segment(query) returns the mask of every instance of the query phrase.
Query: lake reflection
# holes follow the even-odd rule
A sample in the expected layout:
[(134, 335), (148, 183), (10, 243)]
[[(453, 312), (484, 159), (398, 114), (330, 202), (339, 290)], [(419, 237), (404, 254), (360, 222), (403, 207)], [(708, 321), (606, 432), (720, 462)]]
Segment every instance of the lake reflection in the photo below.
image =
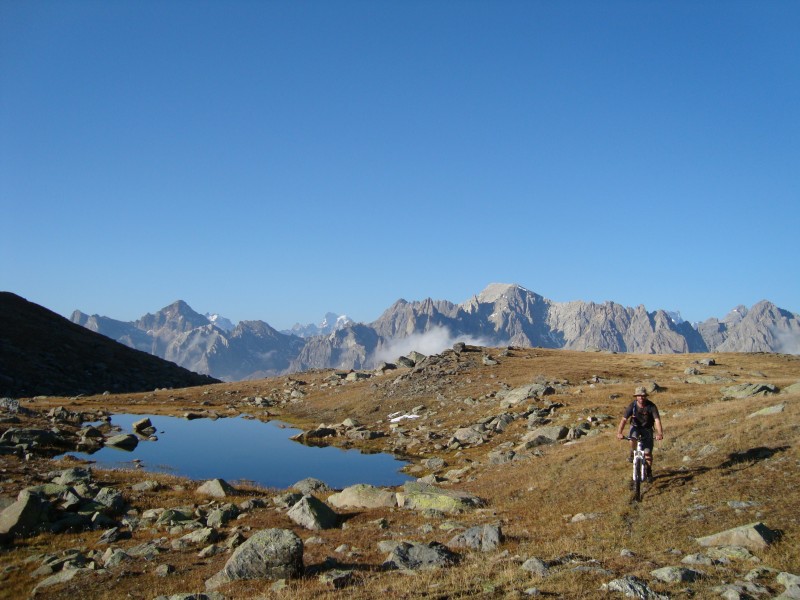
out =
[(106, 468), (131, 468), (135, 466), (134, 459), (140, 459), (144, 470), (169, 473), (199, 480), (221, 478), (228, 481), (247, 480), (266, 487), (285, 488), (306, 477), (315, 477), (336, 488), (342, 488), (359, 482), (382, 486), (396, 486), (411, 478), (399, 472), (406, 463), (386, 454), (364, 454), (356, 450), (345, 450), (333, 447), (309, 447), (288, 439), (299, 430), (279, 426), (278, 422), (265, 422), (239, 417), (214, 420), (206, 419), (188, 420), (168, 416), (119, 414), (112, 417), (112, 424), (120, 426), (124, 432), (131, 432), (134, 421), (148, 417), (157, 431), (158, 441), (141, 441), (131, 453), (107, 446), (92, 454), (73, 452), (68, 454), (95, 461), (98, 466)]

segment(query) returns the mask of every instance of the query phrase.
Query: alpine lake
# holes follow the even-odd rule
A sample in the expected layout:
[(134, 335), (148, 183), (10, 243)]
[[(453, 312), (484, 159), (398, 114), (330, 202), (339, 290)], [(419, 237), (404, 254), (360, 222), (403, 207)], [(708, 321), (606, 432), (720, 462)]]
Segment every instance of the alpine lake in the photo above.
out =
[(241, 417), (214, 419), (188, 419), (158, 415), (114, 414), (110, 423), (129, 433), (133, 431), (133, 423), (148, 417), (156, 431), (157, 441), (139, 436), (139, 444), (130, 452), (109, 445), (91, 453), (71, 451), (68, 455), (95, 462), (98, 467), (110, 469), (138, 469), (187, 477), (194, 480), (223, 479), (229, 482), (248, 482), (264, 487), (284, 489), (307, 477), (319, 478), (332, 488), (342, 488), (358, 483), (365, 483), (377, 486), (397, 486), (413, 478), (399, 471), (407, 464), (388, 454), (366, 454), (354, 449), (308, 446), (290, 439), (298, 430), (278, 421), (267, 422)]

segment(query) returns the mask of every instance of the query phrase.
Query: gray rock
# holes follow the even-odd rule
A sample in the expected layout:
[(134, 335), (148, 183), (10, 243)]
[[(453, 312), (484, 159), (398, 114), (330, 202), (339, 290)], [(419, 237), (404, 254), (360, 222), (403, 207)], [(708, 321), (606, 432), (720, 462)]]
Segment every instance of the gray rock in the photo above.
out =
[(447, 464), (443, 458), (437, 457), (434, 457), (427, 459), (422, 463), (425, 468), (432, 470), (438, 470), (445, 467)]
[(369, 508), (392, 507), (397, 506), (397, 499), (395, 493), (367, 484), (357, 484), (348, 487), (336, 494), (330, 495), (327, 502), (336, 507)]
[(720, 388), (724, 399), (738, 399), (759, 396), (766, 396), (778, 393), (778, 388), (772, 384), (758, 383), (752, 384), (742, 384)]
[(274, 506), (284, 509), (288, 509), (299, 501), (303, 496), (303, 494), (296, 492), (285, 492), (287, 493), (280, 494), (272, 498), (272, 502)]
[(383, 566), (386, 569), (417, 570), (423, 570), (450, 566), (456, 564), (459, 560), (459, 555), (451, 551), (445, 546), (436, 542), (426, 544), (414, 542), (400, 542), (388, 556)]
[(211, 496), (217, 498), (223, 498), (236, 493), (235, 489), (222, 479), (214, 479), (204, 482), (196, 491), (196, 493)]
[(267, 529), (258, 532), (237, 548), (221, 571), (206, 581), (206, 590), (212, 590), (231, 581), (243, 579), (266, 579), (297, 578), (303, 574), (303, 544), (299, 537), (290, 530), (282, 529)]
[(208, 515), (206, 519), (206, 525), (209, 527), (221, 527), (235, 518), (239, 515), (239, 510), (234, 504), (227, 504), (219, 508), (212, 510)]
[(698, 571), (682, 567), (674, 566), (668, 566), (662, 568), (656, 569), (650, 572), (651, 576), (666, 583), (691, 582), (705, 575)]
[(135, 449), (139, 442), (139, 440), (134, 434), (120, 434), (106, 439), (105, 443), (106, 445), (128, 451)]
[(522, 569), (540, 577), (546, 577), (549, 572), (549, 568), (544, 561), (536, 557), (532, 557), (525, 561), (521, 566)]
[(645, 582), (634, 576), (630, 575), (625, 576), (611, 581), (601, 586), (602, 590), (622, 593), (625, 597), (634, 598), (641, 600), (668, 600), (669, 596), (658, 594), (649, 588)]
[(158, 481), (152, 480), (147, 480), (142, 482), (135, 484), (131, 486), (132, 491), (141, 492), (146, 492), (155, 491), (159, 490), (161, 486)]
[(322, 501), (311, 495), (304, 495), (287, 513), (288, 517), (297, 524), (309, 530), (318, 530), (329, 529), (337, 527), (339, 518), (337, 514), (326, 504)]
[(750, 550), (761, 550), (765, 548), (777, 538), (777, 533), (760, 522), (755, 522), (718, 533), (695, 539), (701, 546), (740, 546)]
[(772, 406), (761, 409), (751, 414), (747, 415), (747, 418), (759, 417), (764, 416), (770, 416), (782, 413), (785, 408), (785, 404), (781, 404)]
[(328, 571), (320, 575), (319, 579), (321, 583), (328, 585), (336, 589), (341, 589), (350, 585), (354, 582), (353, 571), (351, 570), (343, 570), (333, 569), (335, 570)]
[(308, 495), (315, 493), (322, 493), (331, 491), (331, 488), (321, 480), (312, 477), (308, 477), (293, 484), (290, 488), (298, 490), (301, 494)]
[(23, 490), (19, 495), (18, 500), (9, 506), (0, 513), (0, 540), (17, 536), (31, 535), (45, 528), (50, 521), (51, 504), (39, 496)]
[(495, 550), (505, 540), (500, 525), (484, 525), (470, 528), (452, 538), (447, 544), (451, 547), (467, 548), (484, 552)]
[(95, 497), (94, 501), (107, 508), (110, 513), (115, 514), (121, 513), (125, 507), (125, 501), (121, 492), (114, 488), (108, 487), (103, 487)]
[(88, 484), (92, 479), (92, 475), (90, 470), (78, 467), (62, 470), (58, 475), (52, 478), (52, 482), (59, 485), (72, 486), (80, 484)]

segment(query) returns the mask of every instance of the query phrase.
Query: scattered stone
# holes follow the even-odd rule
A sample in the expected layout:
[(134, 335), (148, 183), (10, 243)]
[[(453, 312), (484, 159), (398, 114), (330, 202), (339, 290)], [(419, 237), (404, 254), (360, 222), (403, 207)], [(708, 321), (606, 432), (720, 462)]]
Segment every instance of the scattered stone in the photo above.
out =
[(204, 482), (196, 491), (196, 493), (211, 496), (217, 498), (223, 498), (236, 493), (235, 489), (222, 479), (214, 479)]
[(287, 515), (292, 521), (305, 528), (311, 530), (321, 530), (334, 528), (338, 526), (339, 517), (327, 504), (313, 496), (309, 495), (305, 495), (288, 511)]
[(621, 578), (613, 580), (601, 586), (602, 591), (606, 591), (621, 592), (625, 597), (635, 598), (639, 600), (668, 600), (668, 596), (658, 594), (649, 588), (645, 582), (638, 578), (631, 575), (627, 575)]
[(527, 559), (521, 566), (521, 569), (540, 577), (546, 577), (549, 572), (549, 568), (544, 561), (535, 557)]
[(319, 576), (319, 579), (321, 583), (328, 585), (336, 589), (342, 589), (354, 583), (353, 570), (337, 570), (335, 569), (324, 573)]
[(650, 572), (650, 575), (657, 579), (666, 583), (692, 582), (705, 575), (701, 572), (683, 567), (673, 566), (668, 566), (662, 568), (656, 569)]
[(431, 542), (427, 544), (415, 542), (401, 542), (390, 553), (383, 565), (384, 569), (417, 570), (423, 570), (450, 566), (456, 564), (459, 560), (459, 555), (451, 551), (445, 546), (436, 542)]
[(267, 529), (258, 532), (237, 548), (222, 570), (206, 581), (206, 590), (212, 590), (231, 581), (243, 579), (275, 579), (300, 577), (303, 573), (303, 544), (299, 537), (290, 530), (282, 529)]
[(158, 481), (152, 480), (148, 480), (132, 485), (131, 488), (133, 491), (140, 492), (145, 492), (158, 491), (161, 487)]
[(452, 538), (447, 544), (451, 547), (460, 547), (487, 552), (494, 550), (505, 540), (500, 525), (484, 525), (470, 528)]
[(331, 488), (321, 480), (312, 477), (308, 477), (293, 484), (290, 488), (297, 490), (304, 495), (309, 495), (315, 493), (322, 493), (331, 491)]
[(158, 565), (154, 571), (155, 575), (159, 577), (165, 577), (175, 572), (175, 568), (171, 565), (166, 563)]

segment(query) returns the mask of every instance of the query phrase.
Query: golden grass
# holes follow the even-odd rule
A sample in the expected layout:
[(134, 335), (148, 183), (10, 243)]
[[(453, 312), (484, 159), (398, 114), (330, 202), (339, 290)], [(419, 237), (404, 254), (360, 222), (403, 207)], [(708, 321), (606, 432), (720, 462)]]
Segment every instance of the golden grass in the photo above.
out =
[[(290, 582), (282, 592), (271, 592), (272, 582), (236, 582), (220, 589), (228, 598), (506, 598), (524, 597), (524, 589), (534, 587), (557, 598), (597, 598), (601, 584), (627, 573), (649, 580), (652, 568), (678, 564), (683, 555), (703, 551), (694, 538), (758, 520), (783, 533), (781, 540), (757, 555), (760, 562), (734, 561), (727, 565), (700, 568), (708, 577), (693, 584), (671, 585), (650, 581), (654, 590), (679, 596), (684, 588), (692, 588), (694, 598), (718, 597), (711, 588), (740, 578), (757, 564), (800, 574), (800, 458), (797, 444), (800, 431), (800, 398), (797, 394), (723, 401), (717, 385), (684, 384), (684, 370), (702, 355), (643, 356), (527, 349), (502, 357), (498, 349), (485, 349), (501, 363), (484, 367), (477, 352), (461, 356), (462, 369), (422, 380), (401, 370), (364, 381), (326, 387), (327, 371), (297, 374), (307, 395), (303, 401), (271, 407), (269, 412), (284, 420), (305, 427), (356, 417), (369, 428), (389, 431), (386, 414), (423, 404), (435, 415), (402, 425), (411, 432), (421, 424), (443, 432), (445, 440), (454, 430), (503, 411), (490, 393), (542, 379), (567, 383), (562, 392), (545, 400), (562, 403), (553, 420), (572, 427), (592, 415), (611, 415), (599, 434), (572, 443), (542, 448), (542, 455), (498, 466), (488, 464), (487, 453), (526, 430), (521, 419), (486, 444), (457, 452), (435, 449), (432, 440), (407, 449), (412, 460), (441, 455), (451, 468), (472, 467), (463, 482), (453, 485), (487, 499), (489, 508), (448, 518), (467, 526), (499, 522), (508, 539), (499, 552), (465, 554), (460, 566), (410, 575), (380, 571), (385, 556), (377, 551), (377, 541), (388, 538), (446, 542), (455, 534), (438, 528), (441, 522), (401, 509), (351, 511), (346, 528), (315, 533), (299, 530), (281, 513), (268, 508), (252, 511), (245, 519), (228, 524), (255, 531), (267, 527), (293, 528), (303, 540), (317, 534), (325, 543), (305, 545), (305, 563), (310, 572), (331, 557), (355, 571), (356, 584), (340, 591), (329, 589), (312, 575)], [(38, 598), (70, 597), (78, 591), (83, 598), (150, 598), (163, 594), (204, 590), (204, 580), (220, 569), (229, 555), (198, 559), (196, 550), (165, 553), (163, 561), (175, 566), (179, 574), (157, 579), (152, 572), (159, 562), (134, 561), (121, 568), (49, 589)], [(201, 408), (222, 414), (259, 413), (238, 403), (243, 396), (268, 395), (285, 388), (288, 377), (221, 385), (206, 388), (72, 399), (48, 398), (25, 404), (43, 409), (62, 404), (73, 410), (105, 409), (146, 414), (176, 414)], [(626, 445), (615, 439), (614, 429), (635, 385), (655, 380), (665, 390), (653, 396), (662, 413), (666, 436), (655, 448), (655, 482), (645, 488), (643, 503), (632, 503), (627, 486)], [(75, 547), (94, 548), (100, 531), (77, 534), (43, 535), (25, 540), (0, 556), (1, 597), (26, 598), (36, 581), (28, 578), (39, 562), (24, 563), (25, 556)], [(98, 471), (99, 478), (126, 491), (126, 497), (139, 512), (148, 508), (198, 504), (193, 483), (164, 475)], [(713, 354), (717, 367), (700, 367), (705, 373), (728, 376), (736, 383), (767, 382), (783, 387), (800, 380), (799, 357), (770, 354)], [(25, 466), (3, 457), (3, 494), (14, 493), (38, 474), (57, 467), (39, 459)], [(125, 484), (153, 477), (170, 485), (182, 484), (186, 489), (131, 495)], [(545, 579), (523, 571), (518, 566), (530, 556), (557, 563)], [(777, 416), (747, 418), (757, 409), (784, 402), (786, 410)], [(118, 546), (125, 547), (151, 539), (157, 534), (144, 530)], [(270, 496), (276, 491), (249, 488), (242, 497)], [(383, 450), (391, 436), (363, 446)], [(570, 521), (579, 513), (598, 515), (582, 522)], [(732, 501), (754, 502), (742, 509), (729, 506)], [(385, 517), (390, 527), (382, 531), (374, 522)], [(351, 553), (335, 553), (340, 544), (348, 544)], [(634, 558), (620, 556), (622, 548), (633, 551)], [(433, 527), (427, 534), (419, 529), (426, 523)]]

